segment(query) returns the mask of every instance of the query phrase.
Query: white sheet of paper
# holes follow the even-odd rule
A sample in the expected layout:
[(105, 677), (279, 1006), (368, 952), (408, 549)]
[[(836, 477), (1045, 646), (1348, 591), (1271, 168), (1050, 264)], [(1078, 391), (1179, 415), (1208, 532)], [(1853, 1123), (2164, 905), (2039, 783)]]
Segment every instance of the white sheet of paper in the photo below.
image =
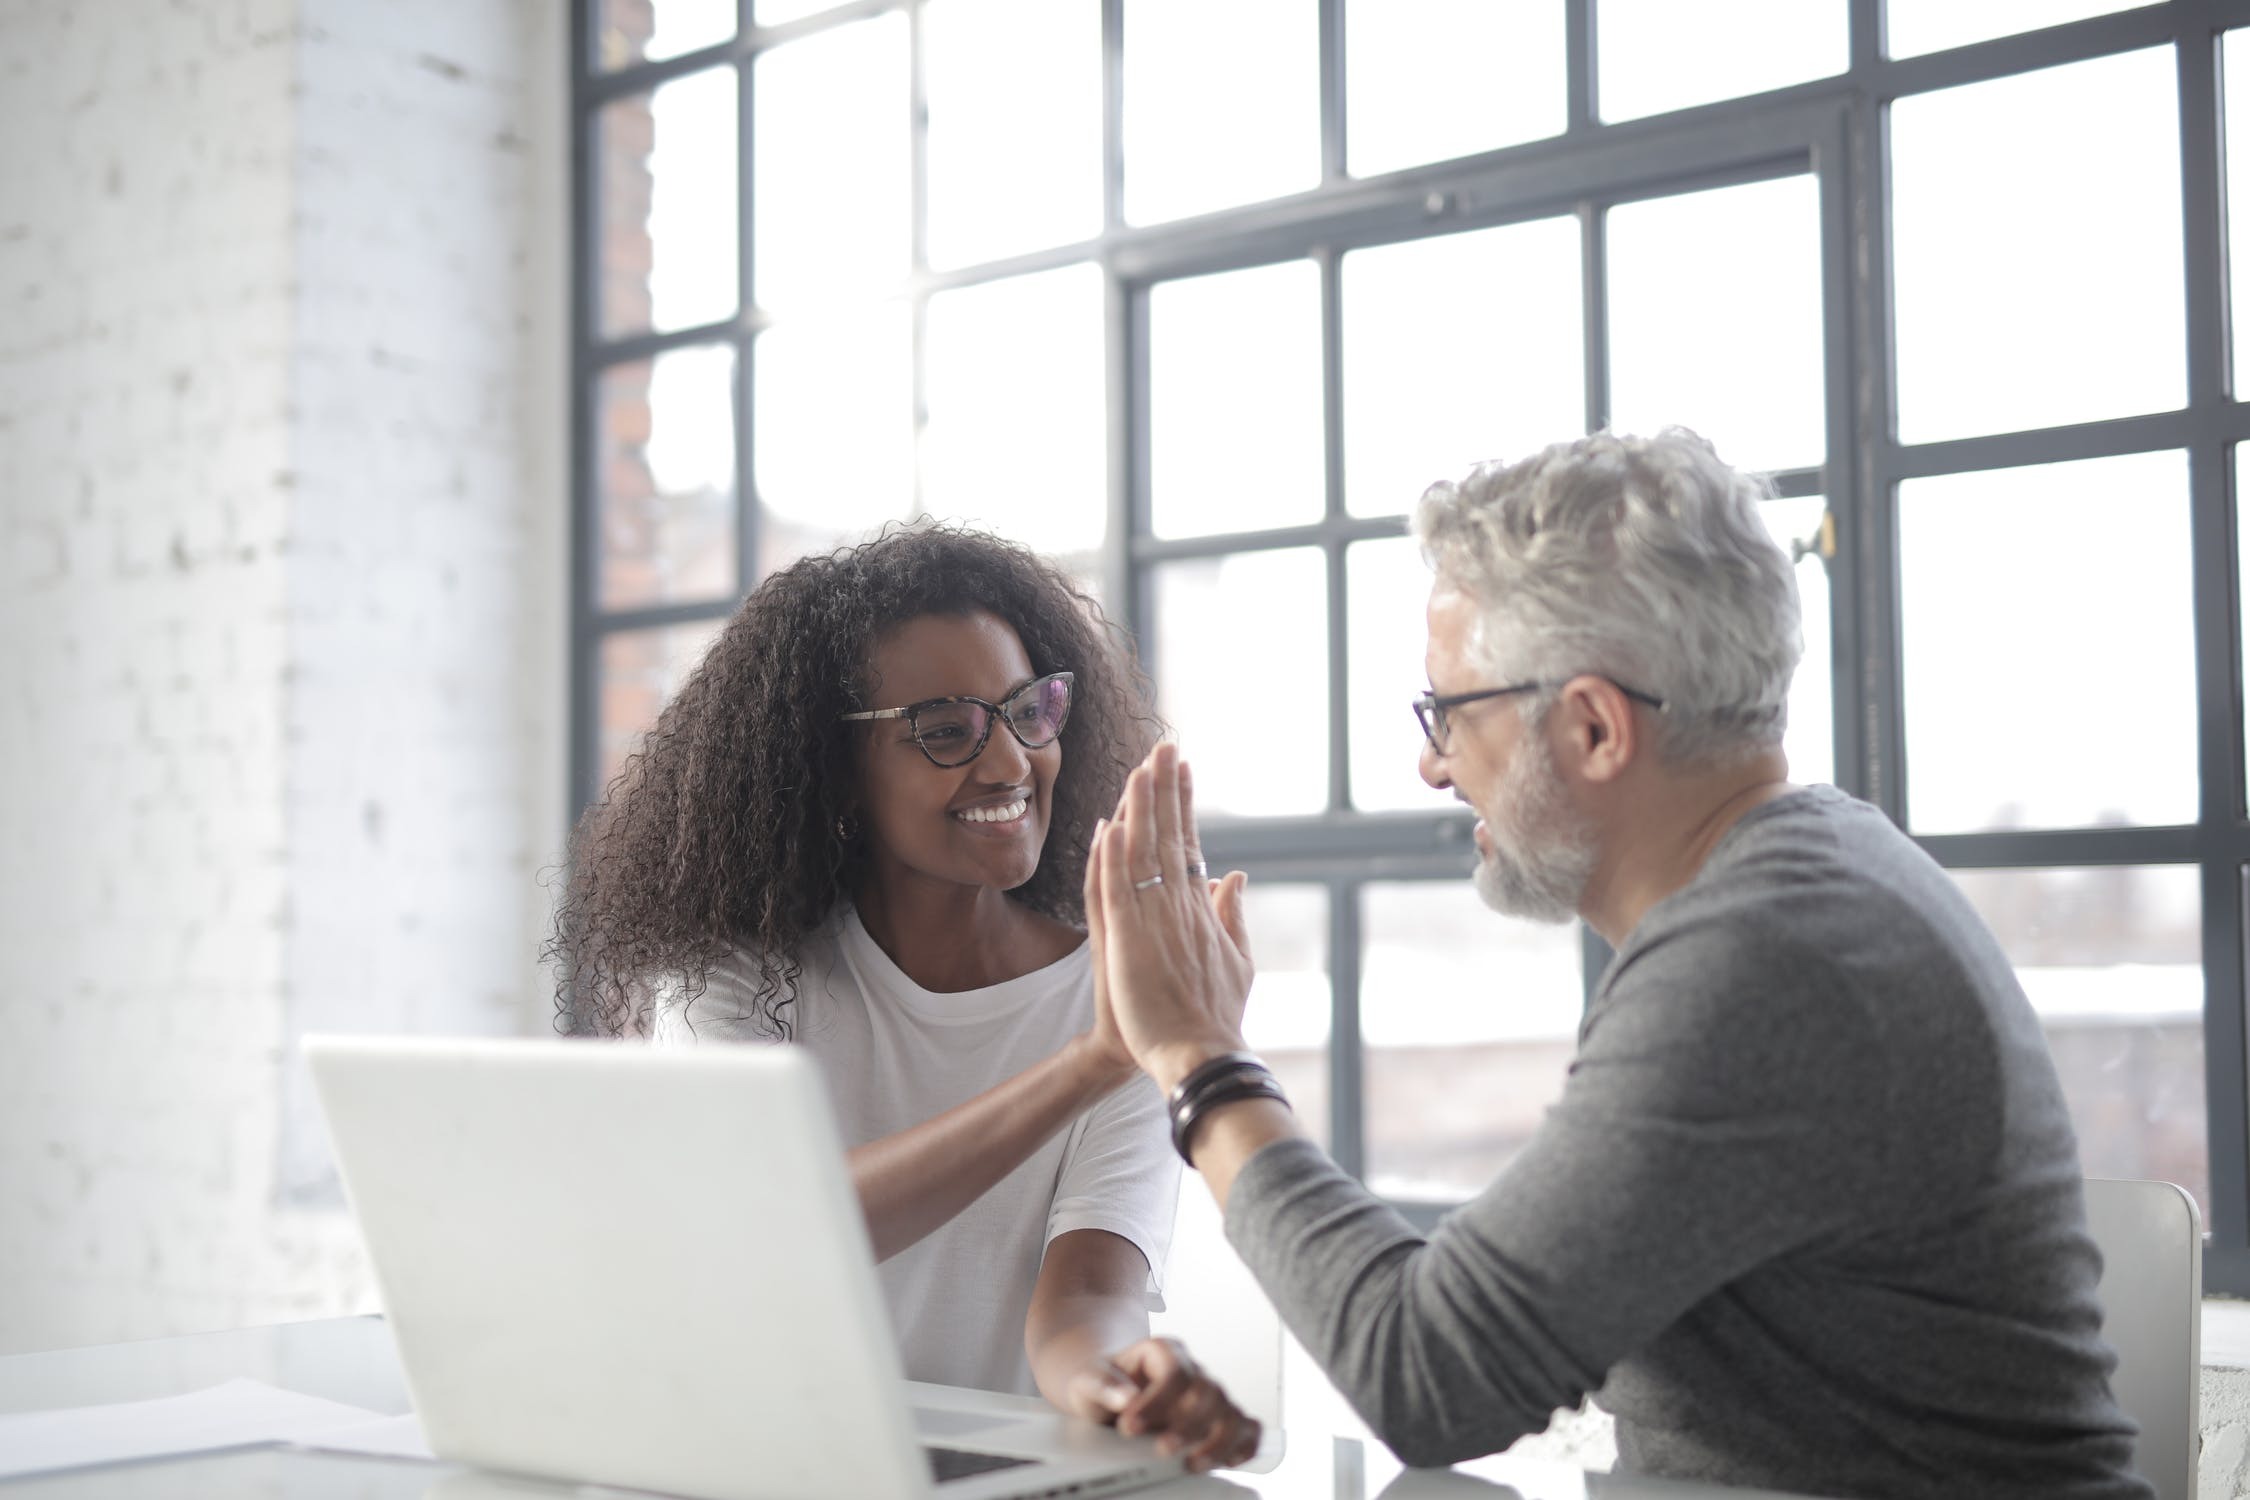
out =
[(436, 1460), (423, 1435), (417, 1415), (411, 1414), (358, 1423), (297, 1439), (298, 1446), (325, 1451)]
[(245, 1377), (184, 1395), (133, 1402), (0, 1415), (0, 1478), (123, 1460), (199, 1452), (266, 1442), (296, 1441), (327, 1431), (370, 1424), (383, 1414), (285, 1390)]

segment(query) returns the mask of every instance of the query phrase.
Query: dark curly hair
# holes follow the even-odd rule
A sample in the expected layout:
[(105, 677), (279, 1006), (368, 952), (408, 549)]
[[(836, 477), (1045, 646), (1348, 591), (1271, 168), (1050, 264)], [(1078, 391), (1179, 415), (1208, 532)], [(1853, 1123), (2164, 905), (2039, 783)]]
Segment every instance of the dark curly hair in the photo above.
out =
[(713, 966), (740, 953), (757, 968), (756, 1024), (786, 1039), (801, 945), (853, 891), (865, 863), (864, 845), (838, 837), (838, 821), (855, 797), (853, 742), (839, 715), (859, 709), (869, 653), (888, 631), (914, 618), (989, 610), (1017, 631), (1035, 674), (1070, 669), (1076, 676), (1046, 842), (1036, 874), (1010, 894), (1037, 913), (1083, 925), (1082, 878), (1093, 824), (1113, 807), (1128, 774), (1162, 730), (1128, 639), (1064, 572), (1022, 547), (986, 533), (923, 521), (827, 556), (805, 558), (767, 578), (744, 602), (573, 837), (567, 882), (544, 955), (554, 965), (557, 1029), (620, 1036), (645, 1033), (658, 986), (700, 995)]

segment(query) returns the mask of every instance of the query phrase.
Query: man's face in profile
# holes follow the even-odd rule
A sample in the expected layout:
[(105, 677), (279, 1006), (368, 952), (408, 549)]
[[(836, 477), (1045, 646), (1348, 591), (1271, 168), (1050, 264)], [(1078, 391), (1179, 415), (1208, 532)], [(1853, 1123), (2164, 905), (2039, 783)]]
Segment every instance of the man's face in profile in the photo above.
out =
[[(1474, 835), (1480, 858), (1473, 880), (1482, 899), (1497, 912), (1536, 921), (1562, 922), (1574, 916), (1597, 859), (1592, 824), (1573, 806), (1542, 723), (1528, 722), (1509, 698), (1494, 698), (1457, 707), (1444, 714), (1444, 751), (1425, 741), (1420, 762), (1422, 778), (1434, 787), (1449, 787), (1480, 816)], [(1499, 686), (1469, 656), (1481, 607), (1470, 597), (1441, 583), (1432, 592), (1428, 610), (1429, 640), (1426, 661), (1432, 691), (1441, 696)]]

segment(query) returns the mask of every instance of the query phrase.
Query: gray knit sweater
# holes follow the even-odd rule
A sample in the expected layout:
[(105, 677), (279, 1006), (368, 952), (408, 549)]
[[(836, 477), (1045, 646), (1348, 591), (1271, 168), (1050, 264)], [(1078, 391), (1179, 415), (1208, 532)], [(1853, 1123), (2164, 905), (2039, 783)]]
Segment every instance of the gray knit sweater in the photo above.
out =
[[(1231, 1190), (1226, 1231), (1297, 1334), (1376, 1432), (1409, 1464), (1433, 1466), (1502, 1449), (1592, 1391), (1615, 1416), (1623, 1470), (1838, 1496), (2139, 1500), (2151, 1491), (2128, 1472), (2134, 1429), (2111, 1398), (2074, 1139), (2041, 1032), (2004, 955), (1945, 874), (1874, 810), (1828, 788), (1809, 788), (1756, 808), (1729, 831), (1691, 883), (1652, 909), (1615, 956), (1589, 1008), (1563, 1097), (1507, 1172), (1425, 1239), (1305, 1141), (1276, 1142), (1250, 1161)], [(1490, 1003), (1505, 1006), (1508, 975), (1494, 974)]]

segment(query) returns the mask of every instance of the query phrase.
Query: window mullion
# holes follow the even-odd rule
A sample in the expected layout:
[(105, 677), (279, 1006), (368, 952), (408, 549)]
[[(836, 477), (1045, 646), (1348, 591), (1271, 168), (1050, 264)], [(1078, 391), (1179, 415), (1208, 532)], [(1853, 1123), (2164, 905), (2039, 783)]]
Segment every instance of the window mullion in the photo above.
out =
[(1366, 1167), (1364, 1060), (1360, 1019), (1363, 927), (1358, 882), (1341, 876), (1329, 883), (1329, 955), (1332, 996), (1330, 1047), (1330, 1154), (1346, 1172), (1364, 1179)]

